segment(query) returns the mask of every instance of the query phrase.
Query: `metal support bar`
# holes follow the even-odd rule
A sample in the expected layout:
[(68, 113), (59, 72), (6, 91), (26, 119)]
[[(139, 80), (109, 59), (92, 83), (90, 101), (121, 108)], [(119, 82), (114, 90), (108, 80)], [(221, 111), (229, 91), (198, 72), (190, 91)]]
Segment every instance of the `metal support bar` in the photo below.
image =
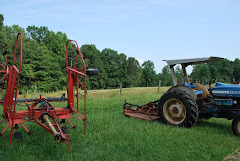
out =
[(185, 82), (189, 82), (188, 76), (186, 71), (186, 67), (188, 67), (184, 64), (180, 64), (182, 65), (182, 68), (184, 76)]
[(171, 73), (174, 86), (176, 86), (178, 84), (176, 75), (174, 70), (174, 66), (170, 66)]

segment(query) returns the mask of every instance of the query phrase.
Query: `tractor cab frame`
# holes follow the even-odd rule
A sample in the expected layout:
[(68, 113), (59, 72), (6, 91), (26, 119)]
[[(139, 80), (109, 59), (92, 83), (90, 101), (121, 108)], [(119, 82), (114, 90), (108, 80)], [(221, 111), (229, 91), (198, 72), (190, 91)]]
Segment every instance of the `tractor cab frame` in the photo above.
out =
[(200, 58), (184, 59), (168, 60), (162, 60), (164, 61), (168, 62), (167, 63), (170, 67), (170, 69), (171, 73), (174, 86), (175, 86), (179, 83), (178, 82), (174, 69), (174, 66), (178, 64), (181, 64), (184, 77), (184, 81), (189, 83), (189, 79), (186, 71), (186, 67), (190, 65), (194, 65), (206, 63), (210, 63), (220, 61), (224, 59), (225, 58), (217, 57), (202, 57), (204, 58)]

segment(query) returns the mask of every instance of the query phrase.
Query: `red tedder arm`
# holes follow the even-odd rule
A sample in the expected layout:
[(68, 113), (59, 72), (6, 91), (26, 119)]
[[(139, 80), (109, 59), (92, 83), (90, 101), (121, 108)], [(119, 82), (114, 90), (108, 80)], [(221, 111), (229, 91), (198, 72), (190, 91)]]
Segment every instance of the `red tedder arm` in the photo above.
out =
[[(19, 85), (20, 75), (22, 63), (22, 37), (23, 37), (22, 33), (18, 33), (15, 43), (15, 47), (12, 65), (9, 70), (8, 77), (8, 82), (7, 87), (4, 104), (4, 113), (3, 117), (5, 118), (9, 118), (9, 125), (7, 126), (11, 126), (11, 130), (10, 141), (9, 146), (11, 146), (11, 143), (13, 135), (13, 131), (14, 119), (16, 111), (17, 93)], [(20, 55), (19, 66), (18, 68), (14, 65), (16, 57), (18, 42), (19, 36), (20, 38)], [(14, 105), (14, 107), (12, 110), (12, 105)]]
[[(19, 84), (21, 68), (22, 64), (22, 33), (18, 33), (15, 43), (15, 47), (13, 59), (12, 65), (9, 70), (8, 76), (9, 78), (7, 86), (6, 94), (5, 98), (7, 98), (4, 102), (4, 114), (14, 115), (15, 112), (11, 113), (12, 109), (13, 102), (14, 100), (14, 112), (16, 107), (17, 93)], [(17, 48), (18, 44), (18, 40), (20, 36), (20, 55), (19, 66), (18, 68), (14, 65), (16, 57)]]
[[(83, 118), (84, 122), (84, 134), (86, 131), (86, 95), (87, 91), (86, 86), (86, 76), (87, 78), (86, 71), (86, 65), (80, 50), (78, 45), (76, 41), (74, 40), (68, 40), (66, 44), (66, 61), (67, 79), (67, 85), (68, 103), (68, 107), (72, 109), (72, 110), (76, 112)], [(76, 44), (77, 48), (77, 54), (75, 58), (75, 60), (69, 60), (71, 61), (69, 65), (68, 48), (68, 46), (69, 42), (73, 42)], [(79, 83), (84, 90), (84, 115), (80, 114), (79, 111), (79, 93), (78, 88), (79, 90)], [(74, 93), (73, 89), (75, 85), (76, 91), (77, 92), (75, 96), (77, 97), (77, 109), (74, 108)], [(82, 62), (83, 68), (79, 69), (78, 70), (77, 64), (78, 60)], [(84, 77), (83, 83), (80, 82), (79, 77), (82, 77), (80, 76)]]

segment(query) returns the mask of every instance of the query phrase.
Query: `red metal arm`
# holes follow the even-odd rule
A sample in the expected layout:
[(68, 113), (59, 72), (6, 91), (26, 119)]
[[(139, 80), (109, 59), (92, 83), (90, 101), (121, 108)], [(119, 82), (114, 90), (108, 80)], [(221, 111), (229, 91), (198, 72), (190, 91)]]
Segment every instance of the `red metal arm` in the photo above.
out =
[[(84, 89), (84, 118), (83, 116), (84, 122), (84, 133), (86, 133), (86, 95), (87, 91), (86, 86), (86, 65), (80, 50), (78, 45), (76, 41), (74, 40), (68, 40), (66, 44), (66, 62), (67, 78), (68, 90), (67, 88), (68, 98), (68, 105), (70, 108), (75, 110), (74, 107), (74, 99), (73, 86), (73, 82), (75, 82), (75, 86), (77, 90), (77, 95), (76, 93), (77, 99), (77, 113), (79, 113), (79, 106), (78, 104), (79, 100), (78, 93), (79, 83)], [(77, 55), (75, 58), (75, 60), (70, 60), (75, 63), (74, 64), (69, 66), (68, 61), (69, 61), (68, 56), (68, 46), (69, 42), (73, 42), (76, 44), (77, 48)], [(77, 67), (77, 63), (79, 58), (80, 57), (83, 64), (83, 68), (82, 69), (78, 69)], [(82, 83), (78, 80), (79, 76), (83, 76), (84, 78), (84, 83)]]

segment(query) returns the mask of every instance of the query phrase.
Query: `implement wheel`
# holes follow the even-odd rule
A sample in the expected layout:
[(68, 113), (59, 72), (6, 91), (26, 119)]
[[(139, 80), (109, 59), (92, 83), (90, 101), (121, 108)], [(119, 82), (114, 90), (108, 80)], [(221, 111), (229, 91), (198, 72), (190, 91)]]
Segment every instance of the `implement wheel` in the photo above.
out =
[(19, 141), (22, 141), (23, 139), (21, 132), (15, 132), (14, 135), (15, 139)]
[(67, 127), (65, 126), (64, 125), (61, 129), (64, 135), (65, 134), (69, 134), (69, 131)]
[(174, 90), (167, 91), (161, 98), (159, 101), (159, 114), (162, 122), (168, 124), (175, 126), (184, 127), (191, 127), (196, 123), (198, 116), (198, 108), (196, 102), (197, 101), (193, 98), (187, 93), (183, 91), (178, 89), (174, 89)]
[(240, 136), (240, 115), (239, 115), (235, 117), (232, 122), (232, 128), (233, 132), (236, 136)]

